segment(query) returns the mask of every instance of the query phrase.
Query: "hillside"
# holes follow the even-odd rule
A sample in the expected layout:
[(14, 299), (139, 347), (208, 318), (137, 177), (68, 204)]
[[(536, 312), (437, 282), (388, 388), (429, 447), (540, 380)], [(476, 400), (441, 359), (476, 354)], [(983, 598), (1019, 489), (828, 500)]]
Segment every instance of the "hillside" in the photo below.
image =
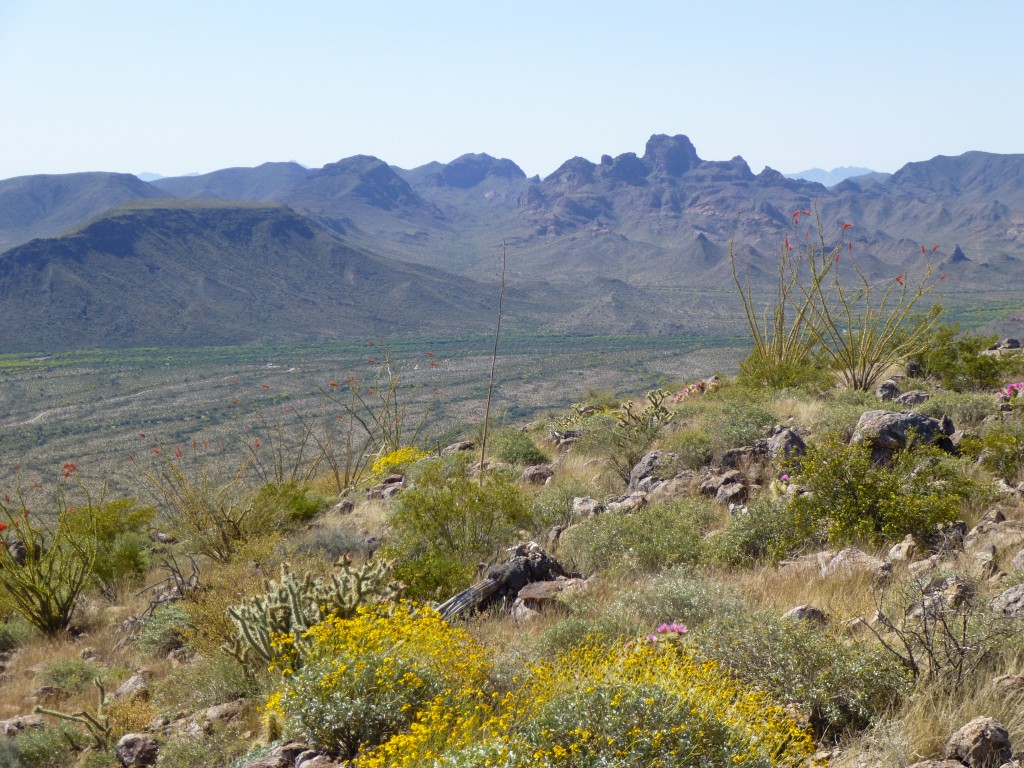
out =
[(267, 339), (307, 339), (388, 333), (411, 327), (433, 332), (490, 322), (491, 302), (474, 281), (424, 267), (396, 262), (348, 247), (320, 226), (284, 206), (236, 203), (182, 203), (162, 201), (110, 210), (62, 237), (32, 241), (0, 254), (0, 321), (4, 328), (4, 347), (9, 350), (55, 350), (86, 347), (146, 346), (159, 344), (192, 345), (242, 344)]
[[(442, 291), (446, 274), (493, 287), (505, 243), (513, 322), (527, 328), (550, 322), (558, 331), (664, 333), (696, 331), (733, 332), (741, 315), (731, 294), (730, 243), (741, 273), (757, 290), (772, 281), (780, 247), (819, 237), (813, 220), (793, 221), (794, 210), (816, 210), (825, 242), (848, 247), (843, 269), (855, 262), (870, 280), (885, 282), (902, 273), (932, 269), (945, 276), (942, 300), (959, 317), (1013, 334), (1021, 334), (1016, 297), (1024, 287), (1024, 156), (973, 152), (908, 164), (895, 173), (851, 177), (832, 187), (787, 177), (767, 167), (756, 175), (739, 155), (728, 161), (704, 161), (686, 136), (652, 135), (643, 154), (604, 155), (598, 162), (573, 157), (545, 178), (528, 178), (513, 161), (480, 153), (406, 170), (362, 154), (312, 170), (289, 162), (146, 182), (116, 173), (28, 177), (0, 182), (0, 244), (17, 244), (0, 262), (59, 265), (64, 284), (22, 276), (4, 283), (5, 316), (66, 323), (83, 311), (88, 323), (65, 333), (28, 331), (27, 319), (5, 327), (0, 349), (27, 349), (32, 342), (82, 344), (108, 338), (121, 345), (144, 339), (165, 344), (218, 343), (249, 338), (258, 304), (281, 307), (258, 324), (263, 338), (291, 339), (304, 331), (314, 338), (327, 328), (303, 314), (307, 288), (297, 281), (251, 275), (240, 283), (222, 276), (237, 271), (239, 255), (255, 247), (251, 226), (235, 227), (239, 209), (223, 202), (286, 206), (316, 234), (315, 256), (304, 252), (306, 237), (272, 235), (271, 274), (292, 257), (322, 295), (324, 251), (334, 247), (391, 260), (387, 269), (403, 275), (419, 274), (413, 264), (435, 269), (418, 298), (401, 302), (380, 271), (371, 314), (349, 316), (335, 331), (381, 335), (401, 325), (379, 310), (389, 290), (401, 317), (430, 317), (424, 328), (458, 327), (468, 315), (449, 296), (463, 295), (458, 280)], [(123, 267), (161, 261), (164, 274), (174, 274), (175, 300), (156, 299), (163, 320), (150, 324), (107, 304), (128, 289), (141, 305), (158, 282), (119, 272)], [(214, 295), (248, 297), (245, 310), (207, 325), (180, 316), (197, 299), (182, 288), (206, 283)], [(131, 199), (165, 198), (140, 221), (125, 227), (124, 213), (111, 213), (107, 224), (86, 221)], [(119, 251), (129, 259), (106, 259), (104, 269), (81, 275), (82, 255)], [(170, 196), (205, 207), (202, 218), (174, 215)], [(62, 311), (37, 304), (32, 290), (61, 291)], [(217, 316), (200, 300), (203, 316)]]

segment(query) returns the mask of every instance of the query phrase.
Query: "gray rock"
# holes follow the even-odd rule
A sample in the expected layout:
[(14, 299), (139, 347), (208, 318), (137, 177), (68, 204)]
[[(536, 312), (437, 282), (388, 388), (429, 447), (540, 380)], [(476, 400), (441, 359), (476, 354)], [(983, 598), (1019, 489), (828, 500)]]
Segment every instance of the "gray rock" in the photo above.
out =
[(802, 456), (806, 451), (806, 445), (802, 438), (792, 428), (785, 428), (768, 439), (767, 444), (768, 453), (774, 459), (795, 457)]
[(653, 476), (659, 479), (667, 479), (668, 474), (667, 470), (678, 456), (674, 453), (659, 450), (655, 450), (646, 454), (631, 470), (629, 481), (629, 488), (636, 489), (641, 480)]
[(573, 499), (572, 512), (573, 516), (585, 518), (598, 514), (604, 511), (604, 506), (596, 500), (590, 497), (577, 497)]
[(741, 503), (748, 498), (748, 488), (741, 482), (734, 482), (721, 485), (718, 489), (715, 495), (716, 501), (726, 504), (730, 504)]
[(457, 452), (466, 451), (471, 451), (477, 448), (475, 442), (467, 440), (451, 443), (440, 451), (441, 455), (446, 456)]
[(936, 445), (946, 450), (953, 450), (952, 443), (942, 430), (940, 421), (915, 412), (892, 412), (880, 410), (864, 412), (858, 421), (850, 444), (866, 444), (870, 446), (873, 459), (877, 461), (890, 459), (894, 452), (906, 448), (911, 434), (915, 434), (918, 440)]
[(133, 768), (137, 766), (150, 766), (156, 763), (158, 755), (158, 743), (151, 735), (140, 733), (130, 733), (124, 735), (118, 742), (115, 748), (115, 755), (125, 768)]
[(912, 764), (912, 765), (907, 768), (964, 768), (963, 764), (956, 760), (942, 759), (931, 759)]
[(1024, 549), (1022, 549), (1014, 556), (1011, 562), (1011, 569), (1015, 572), (1024, 570)]
[(781, 618), (787, 620), (798, 620), (825, 625), (828, 620), (827, 614), (822, 609), (809, 605), (804, 604), (793, 608), (785, 612)]
[(766, 464), (770, 457), (768, 445), (768, 440), (760, 440), (753, 445), (730, 449), (724, 452), (718, 462), (718, 466), (724, 469), (740, 469), (756, 464)]
[(883, 401), (892, 401), (900, 395), (900, 391), (895, 381), (891, 379), (887, 379), (880, 384), (875, 393), (876, 397)]
[(555, 475), (554, 469), (548, 465), (536, 465), (525, 468), (520, 478), (524, 482), (535, 485), (543, 485)]
[(912, 390), (898, 396), (893, 400), (898, 404), (908, 408), (912, 408), (922, 404), (931, 397), (931, 393), (921, 390)]
[(992, 687), (998, 692), (1004, 695), (1024, 695), (1024, 675), (1012, 674), (1006, 674), (992, 679)]
[(1008, 589), (995, 598), (992, 604), (995, 611), (1005, 616), (1013, 618), (1024, 618), (1024, 584), (1019, 584)]
[(978, 717), (966, 724), (950, 737), (945, 746), (945, 757), (957, 760), (971, 768), (997, 768), (1011, 759), (1012, 753), (1008, 730), (1001, 723), (990, 717)]
[(886, 565), (883, 561), (869, 555), (854, 547), (849, 547), (842, 550), (821, 567), (821, 576), (826, 577), (841, 573), (860, 570), (867, 571), (880, 575), (886, 571)]
[(141, 671), (132, 675), (113, 692), (110, 696), (111, 700), (129, 700), (137, 698), (142, 699), (148, 698), (149, 694), (149, 685), (151, 678), (150, 672), (145, 671)]
[(8, 738), (13, 738), (23, 731), (30, 729), (42, 729), (44, 726), (44, 720), (40, 715), (32, 714), (28, 715), (19, 716), (5, 720), (0, 720), (0, 736)]
[(342, 515), (350, 514), (354, 510), (355, 504), (353, 500), (346, 498), (337, 503), (331, 510), (331, 514)]
[(912, 535), (908, 534), (901, 542), (891, 547), (885, 558), (886, 562), (911, 562), (917, 551), (917, 545)]

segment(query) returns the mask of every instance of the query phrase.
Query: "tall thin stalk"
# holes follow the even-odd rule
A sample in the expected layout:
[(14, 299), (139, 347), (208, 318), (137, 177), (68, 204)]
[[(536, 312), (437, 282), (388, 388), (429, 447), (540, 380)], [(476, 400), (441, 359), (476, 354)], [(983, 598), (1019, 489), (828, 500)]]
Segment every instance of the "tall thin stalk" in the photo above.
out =
[(503, 239), (502, 248), (502, 267), (495, 337), (493, 347), (488, 389), (483, 426), (481, 445), (479, 480), (481, 487), (484, 481), (486, 448), (489, 425), (489, 417), (492, 401), (496, 370), (496, 361), (503, 315), (503, 299), (506, 281), (507, 254), (505, 241)]

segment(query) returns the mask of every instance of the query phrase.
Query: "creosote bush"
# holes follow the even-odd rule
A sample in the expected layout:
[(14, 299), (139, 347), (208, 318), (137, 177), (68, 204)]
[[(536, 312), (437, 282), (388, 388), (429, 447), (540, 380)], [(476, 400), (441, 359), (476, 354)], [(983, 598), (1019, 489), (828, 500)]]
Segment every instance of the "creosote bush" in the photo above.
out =
[(385, 555), (395, 561), (394, 576), (408, 585), (410, 597), (446, 598), (468, 585), (476, 562), (497, 557), (501, 551), (516, 540), (520, 529), (532, 527), (533, 519), (529, 502), (515, 482), (499, 473), (488, 473), (483, 484), (466, 476), (467, 457), (453, 456), (421, 462), (414, 477), (414, 485), (398, 495), (392, 503), (389, 518), (391, 530)]
[(797, 529), (808, 544), (863, 542), (879, 544), (898, 540), (909, 534), (925, 544), (935, 537), (937, 524), (956, 520), (963, 504), (982, 491), (965, 471), (958, 460), (932, 446), (916, 445), (897, 453), (890, 463), (873, 463), (869, 445), (849, 445), (833, 438), (814, 444), (793, 468), (796, 480), (811, 492), (793, 497), (785, 513), (793, 516)]
[(538, 447), (527, 433), (517, 429), (502, 429), (491, 437), (491, 451), (497, 458), (515, 465), (533, 465), (542, 464), (548, 461), (547, 455)]

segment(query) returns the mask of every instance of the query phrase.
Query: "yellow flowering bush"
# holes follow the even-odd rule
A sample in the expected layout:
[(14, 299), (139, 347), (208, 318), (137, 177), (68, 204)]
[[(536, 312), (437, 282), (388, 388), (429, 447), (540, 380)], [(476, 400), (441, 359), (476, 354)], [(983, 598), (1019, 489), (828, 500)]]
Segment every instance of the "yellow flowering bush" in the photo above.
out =
[(426, 457), (427, 453), (413, 446), (406, 446), (382, 455), (372, 464), (371, 471), (374, 477), (379, 478), (395, 473), (401, 473), (412, 463)]
[(499, 766), (505, 768), (588, 768), (618, 766), (622, 768), (691, 765), (795, 766), (806, 762), (815, 749), (811, 736), (765, 694), (750, 690), (713, 662), (699, 657), (688, 643), (665, 637), (615, 649), (585, 646), (570, 651), (553, 663), (537, 665), (526, 672), (516, 689), (502, 696), (475, 690), (456, 707), (437, 699), (424, 707), (406, 732), (396, 735), (356, 761), (358, 768), (421, 768)]
[(401, 602), (390, 610), (381, 606), (360, 608), (352, 618), (343, 619), (332, 616), (307, 631), (304, 637), (309, 643), (301, 670), (284, 670), (283, 688), (268, 700), (267, 713), (279, 712), (286, 731), (301, 737), (318, 748), (350, 759), (406, 730), (428, 703), (439, 705), (467, 698), (467, 692), (482, 688), (488, 669), (483, 650), (462, 630), (449, 627), (434, 610)]

